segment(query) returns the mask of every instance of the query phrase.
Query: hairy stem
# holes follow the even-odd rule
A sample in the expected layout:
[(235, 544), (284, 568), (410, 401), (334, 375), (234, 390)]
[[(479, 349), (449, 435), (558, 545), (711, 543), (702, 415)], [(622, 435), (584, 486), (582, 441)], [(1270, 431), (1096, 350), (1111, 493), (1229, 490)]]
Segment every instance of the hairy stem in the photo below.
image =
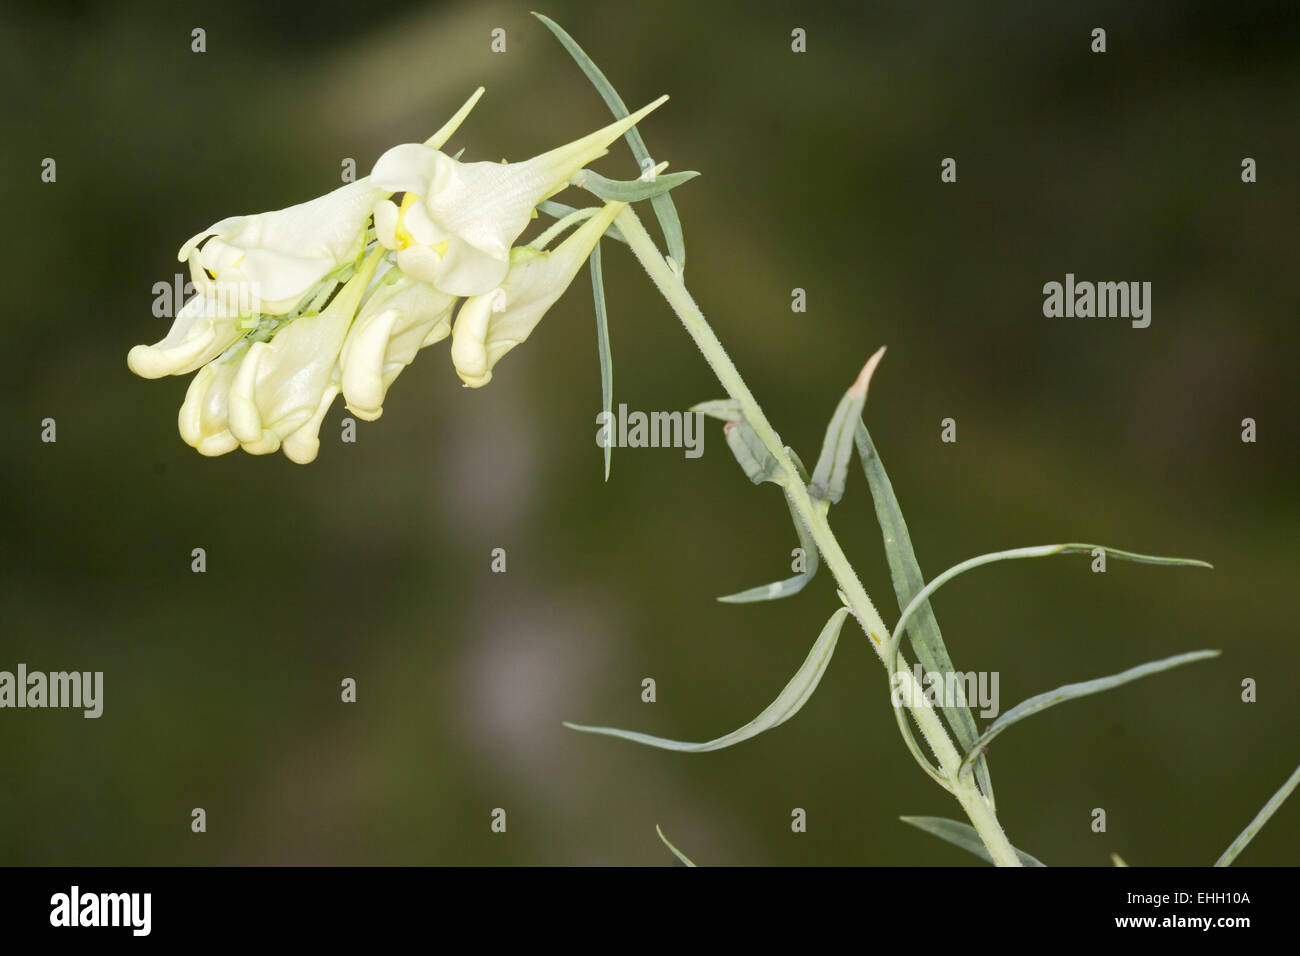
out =
[[(703, 314), (687, 290), (678, 271), (664, 258), (630, 206), (619, 213), (615, 222), (647, 273), (692, 337), (729, 397), (740, 404), (744, 417), (783, 469), (782, 485), (816, 543), (828, 570), (833, 574), (850, 609), (887, 668), (890, 630), (884, 623), (830, 527), (825, 502), (815, 501), (801, 480), (786, 449)], [(1020, 860), (996, 819), (996, 814), (969, 776), (963, 778), (957, 773), (963, 759), (931, 703), (919, 691), (908, 696), (912, 717), (935, 753), (939, 766), (950, 782), (951, 789), (998, 866), (1020, 866)], [(900, 681), (914, 680), (900, 659)]]

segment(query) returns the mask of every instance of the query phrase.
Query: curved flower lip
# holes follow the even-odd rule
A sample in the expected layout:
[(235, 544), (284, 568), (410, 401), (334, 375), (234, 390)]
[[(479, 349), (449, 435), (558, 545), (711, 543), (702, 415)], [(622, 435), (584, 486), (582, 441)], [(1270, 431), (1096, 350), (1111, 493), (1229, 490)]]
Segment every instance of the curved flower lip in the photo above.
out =
[(177, 260), (189, 263), (192, 280), (201, 293), (247, 311), (279, 316), (292, 310), (312, 286), (361, 254), (368, 221), (375, 201), (386, 194), (366, 177), (315, 199), (277, 211), (224, 219), (190, 238), (180, 249)]
[(192, 297), (178, 312), (166, 337), (152, 345), (137, 345), (128, 352), (127, 362), (131, 371), (144, 378), (158, 378), (170, 375), (186, 374), (205, 365), (223, 353), (248, 330), (242, 323), (247, 314), (229, 308), (220, 300), (199, 294)]
[(178, 429), (184, 441), (205, 456), (217, 456), (225, 454), (240, 446), (229, 429), (228, 400), (230, 386), (239, 368), (239, 359), (246, 350), (237, 347), (232, 354), (203, 367), (191, 382), (178, 416)]
[(526, 248), (513, 249), (508, 273), (501, 285), (486, 294), (467, 299), (459, 312), (453, 329), (451, 355), (458, 374), (467, 387), (481, 387), (491, 380), (493, 367), (505, 354), (528, 338), (546, 312), (568, 287), (601, 236), (627, 203), (611, 202), (586, 221), (550, 253)]
[(575, 171), (606, 153), (610, 144), (669, 98), (665, 95), (636, 112), (574, 142), (519, 163), (461, 163), (429, 145), (411, 143), (395, 146), (382, 155), (369, 176), (378, 188), (407, 194), (400, 207), (387, 198), (375, 204), (376, 235), (385, 247), (395, 250), (402, 270), (448, 294), (463, 296), (483, 295), (500, 285), (510, 267), (510, 248), (529, 223), (538, 204), (566, 187)]
[(340, 353), (341, 387), (348, 410), (363, 420), (372, 421), (381, 417), (387, 390), (420, 349), (446, 338), (451, 332), (451, 318), (457, 299), (395, 270), (373, 291), (354, 322)]
[(324, 415), (340, 389), (334, 378), (339, 352), (364, 292), (384, 251), (377, 246), (321, 314), (298, 316), (269, 341), (255, 342), (249, 347), (230, 383), (228, 405), (230, 434), (251, 454), (267, 454), (283, 447), (286, 455), (299, 464), (313, 461), (319, 448), (317, 432)]

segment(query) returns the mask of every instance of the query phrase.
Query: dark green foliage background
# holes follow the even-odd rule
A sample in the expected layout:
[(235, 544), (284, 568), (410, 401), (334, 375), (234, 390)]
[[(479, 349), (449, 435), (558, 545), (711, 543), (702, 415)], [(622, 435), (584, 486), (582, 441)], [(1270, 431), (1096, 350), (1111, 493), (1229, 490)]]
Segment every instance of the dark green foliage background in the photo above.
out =
[[(181, 443), (174, 423), (187, 381), (143, 382), (126, 371), (128, 347), (162, 337), (150, 287), (176, 272), (175, 249), (218, 218), (301, 202), (336, 186), (343, 156), (364, 170), (392, 143), (424, 139), (482, 82), (489, 93), (452, 144), (474, 159), (524, 158), (606, 123), (605, 107), (524, 4), (47, 4), (8, 12), (3, 32), (5, 268), (0, 435), (0, 668), (104, 670), (105, 715), (0, 710), (0, 862), (21, 864), (240, 863), (668, 864), (655, 823), (702, 864), (940, 864), (977, 862), (897, 821), (899, 814), (958, 815), (898, 742), (879, 663), (850, 627), (816, 697), (780, 730), (716, 755), (676, 755), (564, 731), (564, 718), (704, 740), (745, 723), (784, 685), (837, 601), (828, 575), (779, 605), (724, 606), (713, 597), (784, 575), (795, 539), (778, 493), (748, 485), (713, 430), (698, 461), (670, 451), (618, 450), (607, 486), (594, 440), (599, 384), (589, 286), (582, 278), (482, 391), (460, 389), (444, 344), (425, 351), (391, 391), (383, 418), (341, 445), (336, 407), (311, 467), (238, 453), (208, 461)], [(1213, 561), (1213, 573), (1116, 564), (1101, 576), (1079, 557), (986, 568), (949, 586), (934, 603), (958, 668), (1000, 671), (1002, 703), (1189, 649), (1222, 647), (1224, 657), (1051, 711), (1001, 737), (990, 754), (1002, 817), (1015, 843), (1051, 864), (1104, 865), (1117, 850), (1133, 865), (1210, 863), (1299, 762), (1295, 412), (1298, 24), (1295, 4), (1097, 3), (1060, 6), (1009, 4), (552, 4), (544, 8), (583, 42), (634, 107), (665, 91), (674, 98), (641, 127), (656, 157), (704, 174), (677, 193), (689, 251), (687, 281), (782, 435), (811, 462), (838, 397), (876, 346), (889, 345), (866, 411), (929, 575), (978, 552), (1077, 539)], [(617, 399), (636, 409), (674, 409), (721, 394), (695, 349), (623, 248), (605, 243)], [(1042, 284), (1065, 276), (1154, 282), (1152, 324), (1042, 317)], [(856, 472), (833, 521), (887, 619), (897, 615), (864, 481)], [(1297, 863), (1300, 804), (1276, 816), (1241, 864)], [(597, 167), (623, 179), (637, 171), (621, 145)], [(1092, 27), (1108, 29), (1109, 53), (1087, 52)], [(939, 184), (939, 161), (957, 157), (959, 183)], [(358, 679), (359, 703), (338, 702), (342, 677)], [(508, 549), (508, 574), (488, 573), (492, 548)], [(939, 443), (939, 420), (958, 420), (958, 444)], [(1259, 161), (1259, 183), (1240, 183), (1241, 157)], [(489, 833), (492, 808), (508, 809), (508, 834)], [(208, 833), (190, 833), (190, 808), (207, 809)], [(789, 52), (792, 27), (808, 30), (808, 53)], [(638, 700), (643, 677), (658, 680), (658, 704)], [(44, 417), (57, 418), (58, 444), (38, 441)], [(1238, 440), (1245, 416), (1259, 421), (1258, 444)], [(791, 288), (807, 289), (808, 313), (790, 313)], [(190, 573), (191, 548), (207, 549), (208, 573)], [(791, 808), (807, 809), (808, 833), (790, 833)], [(208, 53), (189, 52), (192, 27), (206, 28)], [(1259, 703), (1239, 701), (1244, 677), (1259, 681)], [(489, 52), (492, 28), (507, 29), (508, 53)], [(1092, 808), (1108, 810), (1108, 833), (1089, 831)], [(57, 158), (57, 184), (38, 181), (45, 156)]]

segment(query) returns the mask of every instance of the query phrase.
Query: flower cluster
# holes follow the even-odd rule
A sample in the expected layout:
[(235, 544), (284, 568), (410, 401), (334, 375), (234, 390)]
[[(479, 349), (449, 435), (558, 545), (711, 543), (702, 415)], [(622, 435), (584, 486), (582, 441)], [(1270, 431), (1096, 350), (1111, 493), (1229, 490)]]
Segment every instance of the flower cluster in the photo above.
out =
[(520, 163), (462, 162), (440, 150), (482, 95), (482, 88), (428, 142), (397, 145), (381, 156), (368, 176), (308, 202), (277, 211), (223, 219), (184, 243), (177, 258), (188, 265), (196, 293), (180, 310), (163, 340), (131, 349), (127, 363), (135, 374), (150, 378), (195, 373), (178, 418), (182, 438), (204, 455), (220, 455), (240, 447), (256, 455), (282, 450), (294, 462), (307, 463), (317, 457), (321, 419), (340, 392), (350, 413), (368, 421), (380, 417), (388, 388), (420, 349), (450, 336), (453, 366), (467, 387), (485, 386), (501, 356), (525, 340), (569, 284), (624, 204), (616, 201), (566, 217), (565, 225), (582, 223), (554, 249), (514, 245), (542, 202), (568, 186), (573, 176), (667, 97), (581, 139)]

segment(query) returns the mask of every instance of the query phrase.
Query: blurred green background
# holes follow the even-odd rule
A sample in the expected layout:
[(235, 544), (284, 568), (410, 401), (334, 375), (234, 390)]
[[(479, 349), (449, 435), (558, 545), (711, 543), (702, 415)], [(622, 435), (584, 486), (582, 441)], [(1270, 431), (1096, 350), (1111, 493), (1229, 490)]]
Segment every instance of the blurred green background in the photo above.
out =
[[(353, 446), (339, 442), (340, 403), (326, 419), (319, 460), (302, 468), (280, 456), (200, 458), (175, 431), (187, 380), (141, 381), (125, 368), (129, 346), (161, 338), (169, 322), (152, 317), (153, 283), (173, 277), (179, 244), (218, 218), (299, 203), (336, 186), (345, 156), (364, 172), (390, 144), (424, 139), (481, 83), (489, 93), (450, 145), (472, 159), (525, 158), (605, 124), (609, 114), (574, 65), (522, 3), (226, 3), (161, 8), (145, 2), (9, 8), (3, 33), (6, 206), (0, 668), (104, 670), (105, 713), (0, 710), (0, 861), (13, 864), (670, 864), (654, 824), (702, 864), (978, 864), (897, 820), (900, 814), (959, 816), (958, 808), (915, 767), (896, 735), (880, 664), (851, 627), (812, 702), (782, 728), (722, 753), (683, 756), (565, 731), (565, 719), (706, 740), (749, 721), (787, 682), (837, 600), (827, 574), (786, 602), (735, 607), (714, 597), (786, 575), (794, 536), (778, 492), (746, 482), (714, 428), (698, 461), (673, 450), (617, 450), (607, 486), (594, 436), (601, 391), (586, 273), (484, 390), (461, 389), (443, 344), (424, 351)], [(1001, 817), (1015, 843), (1051, 864), (1210, 864), (1299, 762), (1295, 413), (1299, 15), (1294, 4), (1088, 3), (1059, 8), (1023, 1), (1003, 4), (547, 4), (635, 106), (667, 91), (673, 99), (641, 126), (655, 157), (704, 174), (676, 193), (689, 251), (687, 282), (782, 435), (811, 462), (834, 404), (871, 350), (889, 345), (866, 411), (928, 575), (982, 551), (1072, 539), (1211, 560), (1214, 572), (1115, 564), (1096, 576), (1084, 557), (993, 566), (948, 585), (934, 603), (958, 668), (1001, 672), (1001, 703), (1185, 650), (1217, 646), (1224, 656), (1054, 710), (1005, 734), (990, 753)], [(690, 341), (622, 246), (605, 243), (617, 400), (639, 410), (676, 409), (722, 394)], [(1042, 285), (1070, 272), (1082, 279), (1152, 281), (1153, 323), (1042, 317)], [(866, 484), (856, 472), (832, 520), (887, 620), (897, 616)], [(1240, 860), (1243, 865), (1297, 863), (1300, 805), (1289, 804)], [(621, 179), (637, 172), (622, 144), (596, 167)], [(958, 183), (939, 183), (939, 162), (957, 158)], [(1108, 30), (1108, 53), (1088, 52), (1094, 26)], [(358, 680), (359, 702), (339, 702), (342, 678)], [(206, 808), (208, 833), (190, 833), (191, 808)], [(943, 417), (957, 419), (958, 443), (938, 441)], [(1244, 156), (1258, 160), (1258, 184), (1240, 182)], [(1258, 444), (1239, 441), (1245, 416), (1258, 420)], [(508, 833), (489, 832), (494, 807), (508, 810)], [(41, 158), (57, 159), (57, 183), (40, 182)], [(790, 832), (793, 807), (808, 811), (807, 834)], [(657, 680), (658, 703), (640, 702), (642, 678)], [(57, 444), (39, 441), (43, 418), (57, 419)], [(190, 573), (193, 547), (206, 548), (208, 572)], [(192, 28), (207, 30), (207, 53), (190, 52)], [(807, 53), (790, 52), (792, 28), (807, 30)], [(1240, 702), (1245, 677), (1258, 680), (1258, 703)], [(496, 547), (507, 549), (508, 573), (489, 572)], [(808, 312), (790, 312), (794, 287), (807, 290)], [(1107, 809), (1108, 832), (1090, 831), (1094, 807)], [(507, 30), (507, 53), (488, 47), (496, 27)]]

